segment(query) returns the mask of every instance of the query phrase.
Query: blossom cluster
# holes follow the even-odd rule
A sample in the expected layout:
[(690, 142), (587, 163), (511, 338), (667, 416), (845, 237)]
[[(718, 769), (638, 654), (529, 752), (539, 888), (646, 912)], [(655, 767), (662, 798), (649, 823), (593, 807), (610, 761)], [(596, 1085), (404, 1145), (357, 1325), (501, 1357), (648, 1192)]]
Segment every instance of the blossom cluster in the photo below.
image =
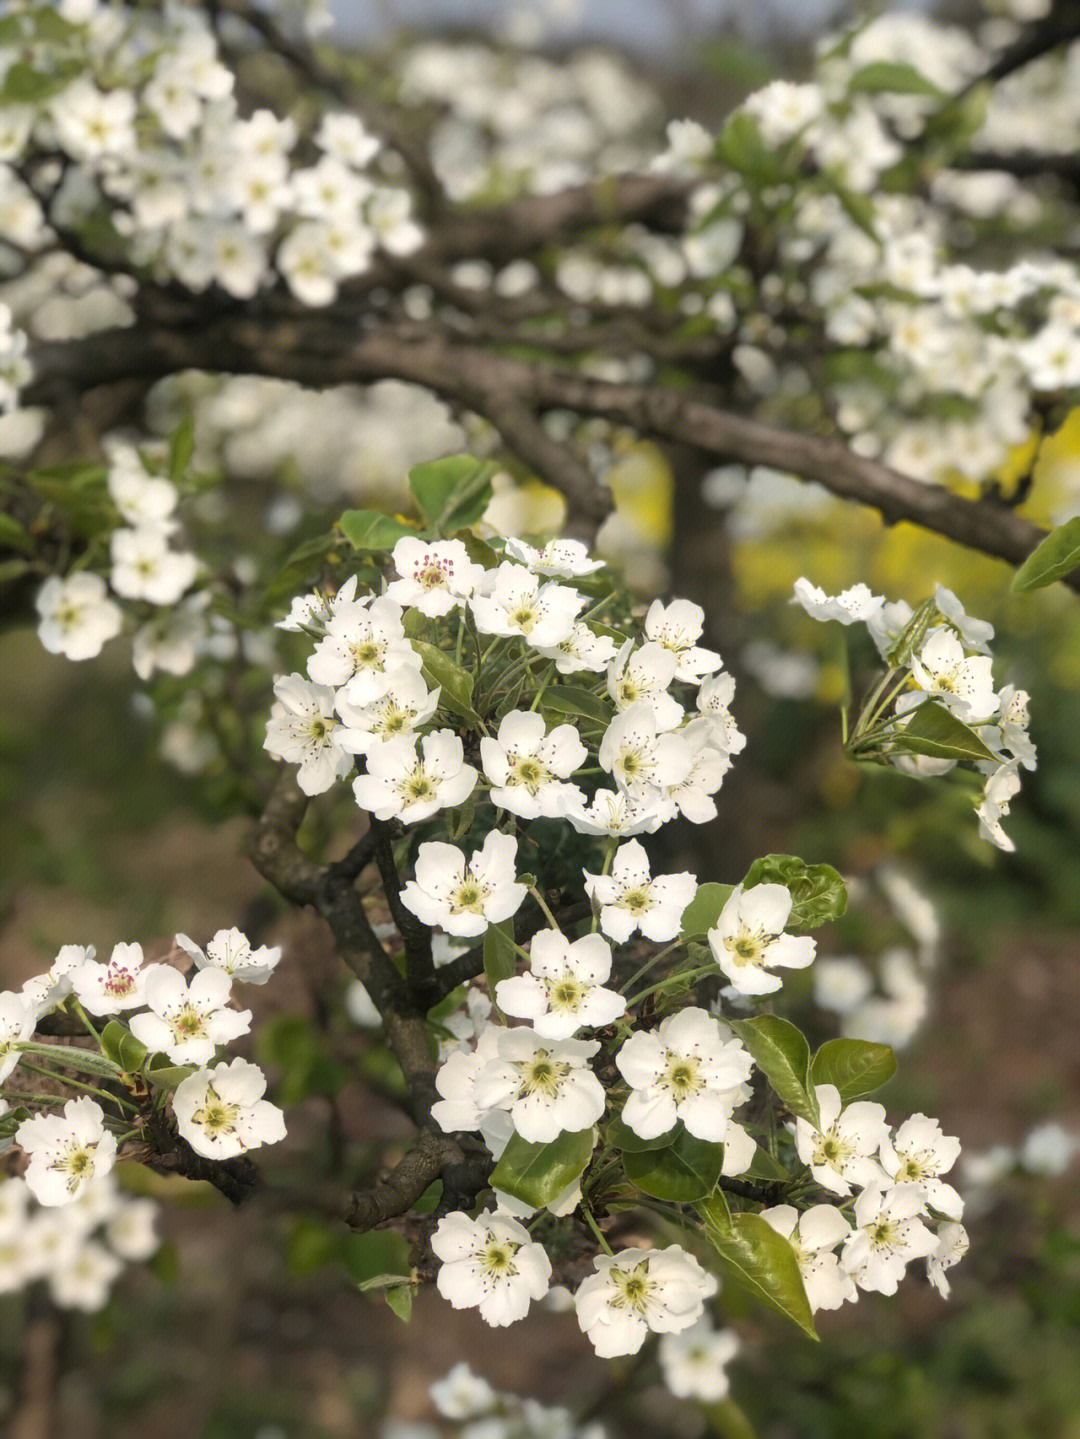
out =
[[(116, 943), (107, 960), (98, 961), (93, 946), (64, 945), (48, 971), (27, 981), (19, 991), (0, 992), (0, 1123), (27, 1159), (23, 1182), (40, 1207), (68, 1209), (102, 1188), (128, 1139), (140, 1137), (149, 1112), (139, 1103), (155, 1090), (154, 1111), (170, 1096), (177, 1132), (196, 1154), (213, 1159), (230, 1158), (285, 1137), (283, 1113), (265, 1098), (266, 1078), (257, 1066), (240, 1057), (225, 1061), (220, 1049), (250, 1031), (251, 1013), (232, 1004), (233, 982), (265, 984), (280, 959), (280, 948), (254, 947), (238, 929), (218, 931), (203, 949), (183, 934), (176, 941), (195, 963), (190, 977), (168, 963), (148, 963), (139, 943)], [(94, 1047), (36, 1044), (33, 1037), (42, 1019), (60, 1011), (81, 1020)], [(46, 1062), (46, 1074), (60, 1087), (56, 1097), (19, 1088), (23, 1060), (38, 1069)], [(97, 1082), (76, 1098), (64, 1099), (65, 1068), (88, 1074)]]
[[(853, 753), (877, 756), (907, 773), (922, 776), (943, 775), (967, 760), (986, 778), (982, 797), (975, 807), (981, 836), (1006, 852), (1016, 849), (1000, 824), (1020, 788), (1019, 768), (1034, 770), (1038, 757), (1029, 733), (1028, 694), (1010, 684), (995, 689), (989, 645), (994, 633), (992, 624), (969, 616), (953, 592), (936, 585), (934, 597), (914, 613), (906, 601), (889, 602), (859, 584), (833, 598), (802, 578), (795, 585), (795, 599), (815, 620), (864, 624), (888, 670), (854, 728), (849, 743)], [(931, 729), (917, 723), (932, 713), (935, 721)], [(944, 710), (945, 726), (938, 720)]]

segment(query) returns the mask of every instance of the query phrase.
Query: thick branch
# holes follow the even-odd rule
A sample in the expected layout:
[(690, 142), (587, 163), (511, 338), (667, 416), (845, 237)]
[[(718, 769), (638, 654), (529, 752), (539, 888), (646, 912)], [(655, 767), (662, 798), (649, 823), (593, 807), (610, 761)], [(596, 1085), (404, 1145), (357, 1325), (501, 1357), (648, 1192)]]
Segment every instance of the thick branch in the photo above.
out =
[(347, 1217), (348, 1225), (360, 1231), (366, 1231), (390, 1219), (408, 1212), (428, 1187), (448, 1169), (464, 1164), (464, 1155), (453, 1138), (430, 1126), (423, 1130), (415, 1147), (406, 1154), (395, 1167), (382, 1176), (371, 1190), (354, 1193)]

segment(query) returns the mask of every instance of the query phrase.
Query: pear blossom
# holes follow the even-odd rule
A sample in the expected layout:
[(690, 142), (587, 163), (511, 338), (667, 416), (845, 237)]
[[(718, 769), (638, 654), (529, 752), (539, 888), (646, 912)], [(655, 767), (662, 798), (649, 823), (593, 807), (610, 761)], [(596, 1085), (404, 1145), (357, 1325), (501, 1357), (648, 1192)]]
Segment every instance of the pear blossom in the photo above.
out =
[(633, 639), (627, 639), (607, 669), (607, 688), (618, 710), (623, 711), (640, 702), (651, 706), (658, 730), (671, 730), (679, 725), (683, 717), (683, 706), (666, 691), (675, 678), (678, 661), (672, 651), (657, 643), (648, 643), (635, 650)]
[(235, 1059), (212, 1068), (201, 1068), (181, 1081), (173, 1095), (173, 1107), (179, 1132), (197, 1153), (210, 1158), (229, 1158), (265, 1144), (277, 1143), (286, 1136), (283, 1112), (264, 1098), (267, 1078), (258, 1067), (241, 1058)]
[(822, 1084), (815, 1087), (820, 1123), (818, 1128), (803, 1118), (796, 1118), (794, 1132), (796, 1149), (800, 1159), (809, 1167), (814, 1178), (822, 1187), (838, 1195), (848, 1195), (856, 1187), (886, 1183), (886, 1177), (876, 1157), (889, 1136), (884, 1107), (876, 1102), (859, 1100), (843, 1108), (839, 1092), (834, 1085)]
[(537, 1034), (548, 1039), (567, 1039), (583, 1027), (602, 1028), (625, 1013), (625, 998), (603, 985), (611, 974), (612, 959), (610, 947), (598, 934), (589, 934), (571, 942), (558, 930), (549, 929), (538, 932), (531, 941), (529, 973), (504, 979), (496, 985), (496, 1001), (505, 1014), (528, 1020)]
[(52, 576), (44, 582), (36, 597), (35, 604), (40, 617), (38, 636), (44, 648), (51, 653), (59, 653), (74, 661), (92, 658), (99, 654), (105, 643), (119, 634), (123, 623), (123, 612), (107, 595), (106, 583), (99, 575), (80, 570), (64, 579)]
[(91, 1239), (82, 1241), (74, 1252), (60, 1259), (48, 1274), (50, 1297), (58, 1307), (94, 1312), (104, 1307), (113, 1284), (123, 1270), (123, 1262), (100, 1242)]
[(940, 1176), (952, 1168), (960, 1154), (960, 1140), (942, 1134), (939, 1122), (917, 1112), (903, 1122), (892, 1137), (883, 1142), (880, 1153), (882, 1167), (894, 1183), (914, 1182), (922, 1186), (930, 1207), (951, 1220), (959, 1220), (963, 1213), (963, 1201), (955, 1188), (942, 1180)]
[(114, 591), (125, 598), (145, 600), (153, 604), (167, 606), (176, 604), (195, 581), (199, 570), (199, 560), (193, 553), (170, 550), (166, 531), (158, 526), (141, 526), (134, 529), (121, 528), (114, 531), (110, 538), (110, 552), (112, 563), (110, 582)]
[(186, 598), (176, 608), (164, 609), (134, 634), (132, 658), (135, 674), (146, 683), (157, 670), (174, 675), (186, 675), (193, 669), (198, 659), (200, 646), (207, 635), (209, 626), (205, 611), (210, 600), (210, 591), (204, 590)]
[(344, 777), (353, 766), (353, 757), (339, 745), (337, 738), (341, 725), (334, 712), (335, 692), (326, 686), (313, 684), (301, 675), (278, 676), (274, 683), (275, 700), (266, 729), (265, 748), (275, 758), (298, 765), (297, 782), (304, 794), (314, 795), (329, 790), (336, 780)]
[(152, 475), (147, 471), (136, 449), (132, 445), (121, 444), (110, 447), (110, 466), (107, 479), (109, 493), (121, 516), (134, 529), (149, 526), (164, 529), (180, 498), (176, 487), (166, 478)]
[(1077, 1151), (1080, 1147), (1080, 1142), (1075, 1135), (1056, 1122), (1051, 1121), (1037, 1126), (1028, 1133), (1020, 1149), (1019, 1163), (1027, 1172), (1047, 1177), (1057, 1177), (1067, 1172)]
[(964, 1226), (955, 1221), (940, 1226), (937, 1232), (935, 1247), (926, 1258), (927, 1277), (942, 1298), (948, 1298), (950, 1291), (950, 1282), (946, 1277), (946, 1272), (966, 1255), (970, 1246), (969, 1238)]
[(414, 879), (407, 882), (402, 890), (402, 903), (425, 924), (439, 926), (454, 936), (478, 936), (491, 924), (508, 919), (515, 913), (525, 898), (527, 887), (516, 882), (517, 840), (511, 835), (492, 829), (481, 846), (468, 860), (459, 847), (439, 841), (423, 842), (418, 849)]
[(397, 817), (407, 824), (426, 819), (440, 810), (462, 804), (472, 791), (477, 779), (477, 769), (465, 763), (462, 741), (452, 730), (443, 729), (421, 737), (419, 752), (412, 734), (400, 734), (369, 750), (366, 756), (367, 771), (353, 781), (353, 791), (358, 805), (383, 820)]
[(550, 581), (542, 585), (537, 577), (522, 566), (505, 560), (485, 577), (491, 588), (487, 593), (474, 595), (470, 602), (477, 629), (482, 633), (506, 637), (521, 636), (535, 649), (555, 647), (570, 635), (577, 616), (586, 603), (586, 597), (574, 589)]
[(479, 1109), (508, 1109), (517, 1132), (529, 1143), (550, 1142), (566, 1131), (577, 1132), (590, 1128), (605, 1112), (605, 1091), (585, 1062), (599, 1051), (598, 1041), (545, 1039), (530, 1029), (510, 1028), (498, 1031), (498, 1056), (487, 1064), (476, 1080), (475, 1097)]
[(663, 797), (673, 810), (692, 823), (705, 823), (716, 817), (718, 811), (715, 796), (732, 764), (731, 757), (713, 745), (713, 728), (704, 720), (693, 720), (677, 733), (692, 754), (689, 769), (677, 782), (661, 785)]
[(961, 642), (950, 628), (938, 628), (930, 631), (918, 653), (911, 656), (912, 677), (922, 693), (909, 691), (900, 697), (897, 706), (898, 714), (920, 703), (926, 693), (938, 699), (960, 719), (970, 723), (986, 721), (998, 710), (999, 702), (993, 683), (991, 659), (985, 655), (967, 655)]
[(662, 801), (634, 800), (623, 790), (598, 789), (587, 806), (582, 801), (566, 810), (566, 817), (574, 829), (581, 833), (612, 836), (655, 832), (669, 815)]
[(717, 1403), (729, 1393), (730, 1381), (726, 1367), (739, 1352), (742, 1344), (738, 1336), (732, 1329), (715, 1329), (709, 1317), (703, 1314), (694, 1324), (678, 1333), (663, 1333), (659, 1341), (658, 1356), (665, 1384), (675, 1397), (694, 1400), (703, 1404)]
[(989, 643), (994, 637), (994, 626), (990, 623), (968, 615), (955, 593), (938, 583), (935, 587), (934, 598), (937, 609), (954, 630), (965, 647), (984, 655), (990, 655)]
[(616, 1054), (616, 1067), (632, 1089), (623, 1110), (622, 1121), (643, 1138), (650, 1139), (665, 1134), (681, 1119), (690, 1135), (709, 1142), (723, 1142), (734, 1108), (750, 1096), (747, 1085), (753, 1066), (751, 1056), (737, 1039), (703, 1008), (688, 1007), (664, 1019), (655, 1031), (634, 1031)]
[(697, 880), (688, 872), (652, 877), (647, 853), (638, 840), (632, 839), (618, 847), (608, 875), (597, 875), (584, 871), (586, 892), (599, 909), (601, 930), (618, 943), (625, 943), (637, 929), (647, 940), (669, 941), (679, 933), (682, 915), (697, 891)]
[(708, 745), (728, 757), (738, 755), (745, 748), (746, 738), (739, 729), (730, 711), (735, 691), (735, 678), (726, 672), (707, 677), (702, 683), (698, 691), (695, 702), (701, 718), (705, 723)]
[(858, 1299), (855, 1284), (841, 1266), (834, 1249), (851, 1234), (851, 1226), (839, 1209), (830, 1204), (819, 1204), (801, 1212), (789, 1205), (780, 1205), (760, 1210), (760, 1216), (789, 1242), (797, 1259), (811, 1310), (839, 1308), (842, 1303)]
[(145, 999), (149, 1012), (136, 1014), (130, 1020), (131, 1031), (151, 1052), (163, 1052), (177, 1065), (206, 1063), (213, 1057), (216, 1047), (239, 1037), (250, 1029), (251, 1012), (227, 1008), (232, 981), (221, 969), (211, 968), (199, 970), (188, 984), (181, 972), (164, 965), (155, 965), (148, 970), (145, 982)]
[(107, 963), (98, 963), (89, 957), (74, 971), (71, 978), (73, 991), (80, 1004), (92, 1015), (110, 1015), (142, 1007), (145, 1003), (145, 986), (149, 969), (144, 968), (144, 957), (141, 945), (137, 943), (118, 943), (114, 947)]
[(431, 1237), (431, 1248), (441, 1262), (436, 1282), (440, 1293), (456, 1309), (477, 1307), (483, 1320), (492, 1326), (503, 1327), (524, 1318), (532, 1302), (543, 1298), (550, 1286), (551, 1264), (542, 1246), (531, 1239), (527, 1230), (514, 1219), (500, 1212), (484, 1212), (474, 1220), (459, 1210), (442, 1217)]
[(27, 1186), (41, 1205), (48, 1207), (70, 1204), (92, 1177), (106, 1174), (115, 1162), (117, 1146), (115, 1136), (105, 1128), (103, 1110), (87, 1095), (65, 1102), (62, 1114), (36, 1115), (21, 1122), (14, 1139), (31, 1158), (25, 1176)]
[(860, 622), (868, 622), (879, 614), (885, 604), (883, 597), (874, 595), (866, 585), (861, 583), (843, 591), (838, 596), (831, 596), (805, 578), (801, 578), (795, 582), (795, 600), (811, 618), (822, 622), (837, 621), (846, 626)]
[(980, 835), (1005, 852), (1015, 852), (1015, 844), (1001, 827), (1001, 818), (1009, 814), (1011, 801), (1021, 788), (1015, 764), (1007, 764), (999, 767), (988, 777), (982, 799), (976, 807)]
[(175, 935), (176, 944), (191, 956), (199, 970), (211, 968), (222, 971), (232, 979), (254, 984), (266, 984), (281, 958), (282, 948), (265, 946), (253, 949), (247, 937), (237, 927), (217, 931), (203, 950), (184, 934)]
[(478, 1080), (489, 1064), (498, 1060), (500, 1027), (489, 1023), (478, 1032), (474, 1050), (456, 1048), (446, 1058), (436, 1073), (435, 1086), (441, 1098), (432, 1105), (432, 1119), (446, 1132), (471, 1132), (481, 1129), (491, 1107), (478, 1100)]
[(362, 705), (351, 703), (343, 690), (337, 694), (336, 705), (343, 724), (336, 737), (337, 743), (350, 754), (365, 754), (374, 747), (400, 735), (409, 735), (433, 717), (438, 707), (441, 690), (439, 686), (430, 692), (419, 670), (410, 667), (392, 671), (388, 674), (385, 692), (376, 699)]
[(717, 1292), (718, 1280), (702, 1268), (695, 1258), (675, 1244), (659, 1251), (631, 1247), (615, 1255), (597, 1255), (593, 1262), (595, 1272), (584, 1279), (575, 1294), (575, 1308), (579, 1324), (601, 1358), (637, 1353), (650, 1332), (675, 1333), (688, 1329), (702, 1316), (705, 1300)]
[(570, 724), (557, 725), (548, 734), (543, 716), (537, 712), (512, 711), (501, 719), (496, 737), (484, 736), (479, 743), (485, 773), (491, 784), (490, 798), (493, 803), (522, 818), (535, 818), (542, 815), (557, 817), (564, 812), (567, 805), (583, 801), (584, 797), (579, 787), (565, 781), (586, 762), (588, 752), (575, 727)]
[(646, 615), (644, 629), (647, 639), (659, 644), (676, 658), (675, 677), (681, 681), (695, 685), (721, 667), (722, 662), (719, 653), (697, 645), (704, 628), (705, 612), (699, 605), (684, 599), (677, 599), (665, 604), (659, 600), (653, 601)]
[(276, 627), (289, 632), (311, 632), (324, 633), (329, 621), (342, 610), (367, 603), (367, 597), (357, 598), (358, 577), (352, 574), (332, 596), (317, 591), (292, 598), (288, 615), (276, 623)]
[(1037, 763), (1037, 752), (1028, 732), (1030, 723), (1029, 706), (1030, 697), (1027, 692), (1006, 684), (999, 692), (999, 710), (993, 721), (993, 725), (981, 729), (980, 736), (992, 748), (1004, 752), (1028, 770), (1035, 770)]
[(920, 1221), (926, 1210), (926, 1196), (921, 1184), (903, 1183), (887, 1187), (872, 1182), (856, 1197), (854, 1210), (855, 1226), (841, 1252), (841, 1264), (859, 1288), (891, 1295), (895, 1292), (909, 1262), (915, 1258), (928, 1258), (937, 1248), (937, 1236)]
[(772, 967), (804, 968), (814, 960), (816, 943), (810, 936), (793, 936), (783, 933), (793, 905), (790, 891), (782, 884), (764, 883), (745, 890), (738, 885), (726, 902), (715, 927), (708, 932), (709, 945), (720, 968), (738, 993), (750, 995), (770, 993), (781, 988), (782, 978), (769, 972)]
[(567, 675), (583, 671), (597, 673), (604, 670), (616, 656), (615, 640), (609, 635), (597, 634), (585, 621), (576, 621), (567, 635), (557, 644), (549, 647), (537, 646), (539, 654), (554, 661), (557, 673)]
[(354, 705), (367, 705), (386, 692), (390, 674), (402, 668), (420, 669), (422, 660), (403, 633), (400, 605), (386, 596), (380, 596), (369, 603), (361, 601), (339, 607), (330, 619), (307, 664), (308, 675), (318, 684), (345, 688), (345, 698)]
[(599, 747), (599, 764), (632, 799), (645, 802), (661, 800), (661, 786), (678, 784), (686, 778), (693, 766), (694, 752), (689, 743), (678, 734), (661, 732), (652, 707), (641, 701), (616, 715), (606, 731)]
[(451, 1420), (465, 1420), (479, 1417), (494, 1410), (499, 1396), (488, 1382), (473, 1372), (467, 1362), (462, 1361), (455, 1365), (439, 1380), (430, 1386), (428, 1392), (430, 1399), (440, 1415)]
[(581, 541), (563, 538), (551, 539), (538, 550), (521, 539), (508, 538), (505, 547), (506, 554), (536, 574), (561, 578), (571, 578), (589, 575), (604, 567), (604, 561), (590, 558), (586, 545)]
[(386, 592), (389, 598), (403, 606), (413, 606), (429, 617), (443, 616), (456, 606), (466, 602), (484, 577), (483, 567), (471, 561), (464, 543), (459, 540), (444, 540), (429, 544), (406, 535), (397, 541), (392, 552), (393, 563), (401, 578), (390, 582)]
[(51, 1012), (72, 993), (74, 975), (84, 964), (93, 959), (96, 952), (94, 946), (64, 945), (60, 949), (48, 971), (26, 981), (21, 988), (21, 995), (31, 1007), (35, 1022), (45, 1014)]
[(36, 1014), (29, 1000), (21, 994), (9, 991), (0, 992), (0, 1083), (4, 1082), (16, 1067), (20, 1057), (19, 1045), (31, 1040), (36, 1022)]

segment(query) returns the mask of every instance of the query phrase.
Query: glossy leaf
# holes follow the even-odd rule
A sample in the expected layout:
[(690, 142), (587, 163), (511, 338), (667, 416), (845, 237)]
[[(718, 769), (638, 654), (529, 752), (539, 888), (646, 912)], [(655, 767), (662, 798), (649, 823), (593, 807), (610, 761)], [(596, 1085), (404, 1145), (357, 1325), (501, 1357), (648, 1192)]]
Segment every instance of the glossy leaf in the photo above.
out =
[(715, 1198), (700, 1203), (698, 1210), (704, 1222), (705, 1233), (716, 1254), (722, 1268), (739, 1281), (763, 1303), (792, 1321), (810, 1338), (817, 1339), (812, 1316), (797, 1259), (789, 1242), (757, 1214), (748, 1212), (730, 1215), (725, 1202), (719, 1204)]
[(638, 1189), (656, 1199), (676, 1203), (690, 1203), (707, 1198), (715, 1189), (720, 1176), (723, 1160), (723, 1145), (698, 1139), (681, 1129), (673, 1144), (663, 1149), (624, 1153), (623, 1161), (626, 1175)]
[(497, 468), (492, 462), (479, 460), (469, 455), (458, 455), (414, 467), (408, 474), (409, 486), (430, 528), (447, 535), (476, 523), (482, 516), (492, 497), (491, 477)]
[(529, 1143), (516, 1134), (512, 1137), (490, 1177), (491, 1186), (535, 1208), (541, 1208), (555, 1200), (582, 1174), (589, 1162), (595, 1144), (596, 1130), (592, 1128), (582, 1131), (561, 1133), (557, 1139), (548, 1143)]
[(378, 511), (364, 510), (349, 510), (342, 514), (339, 522), (342, 532), (355, 549), (382, 552), (391, 550), (398, 539), (409, 535), (416, 536), (415, 530), (399, 521)]
[(838, 1038), (824, 1042), (815, 1054), (811, 1068), (811, 1075), (814, 1085), (827, 1084), (835, 1085), (844, 1103), (875, 1090), (892, 1078), (897, 1069), (897, 1060), (891, 1047), (884, 1044), (855, 1039)]
[(1067, 576), (1080, 567), (1080, 517), (1073, 517), (1054, 529), (1032, 552), (1016, 572), (1011, 585), (1012, 593), (1023, 593), (1044, 587)]
[(779, 883), (788, 888), (792, 896), (792, 909), (786, 928), (790, 931), (803, 931), (839, 918), (846, 910), (847, 894), (843, 879), (832, 866), (825, 864), (808, 865), (799, 857), (786, 855), (766, 855), (752, 865), (743, 882), (745, 890), (763, 883)]
[(976, 733), (943, 706), (934, 701), (927, 701), (914, 710), (909, 721), (896, 731), (895, 745), (899, 750), (945, 759), (977, 761), (997, 759)]
[(608, 1121), (606, 1132), (606, 1141), (624, 1153), (634, 1153), (666, 1148), (672, 1143), (675, 1133), (674, 1128), (662, 1135), (649, 1139), (642, 1138), (619, 1118)]
[(437, 686), (441, 689), (439, 703), (441, 707), (473, 723), (478, 722), (479, 717), (473, 707), (473, 675), (458, 665), (447, 653), (430, 643), (415, 639), (411, 641), (414, 649), (421, 656), (423, 677), (430, 688)]
[(139, 1041), (135, 1037), (126, 1027), (116, 1020), (110, 1020), (101, 1033), (101, 1045), (103, 1053), (117, 1064), (124, 1073), (132, 1073), (140, 1069), (147, 1056), (147, 1047)]
[(765, 1015), (742, 1021), (731, 1021), (731, 1025), (776, 1093), (794, 1114), (815, 1124), (819, 1122), (817, 1103), (813, 1095), (810, 1077), (810, 1049), (805, 1037), (795, 1025), (779, 1017)]
[(586, 690), (573, 686), (562, 686), (550, 685), (543, 695), (542, 708), (558, 717), (557, 722), (563, 723), (563, 715), (579, 721), (583, 717), (593, 720), (606, 728), (611, 722), (613, 715), (612, 707)]

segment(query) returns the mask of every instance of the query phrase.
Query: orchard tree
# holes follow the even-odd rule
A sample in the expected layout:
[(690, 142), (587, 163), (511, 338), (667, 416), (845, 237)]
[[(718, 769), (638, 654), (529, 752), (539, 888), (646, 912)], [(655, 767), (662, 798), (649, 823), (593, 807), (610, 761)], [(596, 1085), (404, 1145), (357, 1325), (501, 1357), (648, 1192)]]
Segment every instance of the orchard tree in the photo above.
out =
[[(776, 470), (1019, 567), (1014, 589), (1077, 579), (1078, 521), (1047, 534), (1018, 513), (1042, 438), (1059, 428), (1080, 385), (1080, 269), (1076, 265), (1079, 17), (1071, 4), (1002, 6), (969, 31), (904, 14), (858, 24), (821, 45), (813, 79), (767, 84), (713, 129), (660, 112), (654, 92), (622, 62), (598, 52), (556, 61), (473, 43), (414, 44), (376, 61), (306, 37), (295, 15), (236, 0), (205, 5), (16, 0), (0, 19), (1, 404), (3, 585), (14, 611), (35, 612), (43, 647), (81, 663), (130, 638), (135, 675), (225, 809), (251, 815), (250, 860), (285, 901), (320, 915), (390, 1064), (386, 1085), (416, 1130), (404, 1156), (365, 1187), (342, 1183), (335, 1209), (355, 1232), (389, 1225), (410, 1239), (408, 1266), (369, 1281), (404, 1318), (421, 1283), (497, 1327), (519, 1322), (557, 1286), (601, 1357), (636, 1354), (652, 1333), (673, 1392), (719, 1405), (737, 1338), (717, 1325), (719, 1276), (732, 1276), (812, 1337), (815, 1312), (895, 1288), (916, 1259), (942, 1294), (967, 1242), (951, 1173), (960, 1145), (929, 1116), (890, 1113), (872, 1095), (896, 1070), (889, 1046), (850, 1032), (815, 1048), (782, 1010), (793, 973), (815, 965), (815, 930), (843, 914), (845, 881), (814, 857), (768, 854), (729, 874), (692, 826), (726, 825), (723, 784), (744, 747), (709, 591), (724, 545), (724, 514), (701, 500), (703, 476), (731, 464)], [(273, 985), (280, 954), (233, 929), (177, 940), (174, 963), (148, 963), (138, 942), (64, 947), (45, 973), (0, 998), (0, 1276), (6, 1289), (47, 1279), (58, 1304), (99, 1306), (123, 1264), (153, 1252), (152, 1215), (113, 1178), (119, 1161), (208, 1181), (237, 1204), (260, 1204), (260, 1153), (290, 1126), (260, 1067), (229, 1049), (250, 1030), (246, 985)], [(1003, 821), (1034, 761), (1025, 694), (993, 666), (993, 628), (931, 577), (916, 607), (855, 587), (830, 597), (809, 574), (794, 594), (807, 615), (856, 635), (838, 737), (853, 760), (970, 785), (983, 840), (1012, 849)], [(199, 408), (160, 438), (161, 385), (192, 374), (288, 381), (280, 402), (302, 405), (305, 392), (405, 380), (446, 406), (463, 453), (414, 457), (404, 512), (348, 508), (325, 529), (320, 497), (280, 498), (303, 542), (261, 532), (198, 447)], [(612, 564), (609, 471), (620, 446), (666, 446), (678, 484), (673, 571), (692, 597), (652, 600)], [(526, 1433), (544, 1417), (459, 1368), (432, 1392), (450, 1422), (495, 1415)], [(566, 502), (561, 533), (520, 533), (507, 480), (540, 479)], [(673, 867), (668, 825), (701, 857), (699, 873)], [(1006, 500), (1001, 472), (1027, 446), (1027, 468)]]

